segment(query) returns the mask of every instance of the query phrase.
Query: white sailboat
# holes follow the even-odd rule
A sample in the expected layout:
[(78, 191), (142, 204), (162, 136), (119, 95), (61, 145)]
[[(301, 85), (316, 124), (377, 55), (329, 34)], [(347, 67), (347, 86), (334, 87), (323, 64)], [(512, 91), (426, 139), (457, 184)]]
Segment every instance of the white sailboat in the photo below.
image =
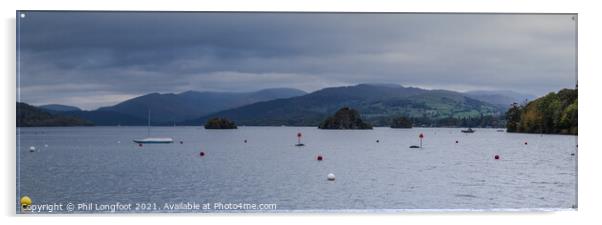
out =
[(173, 138), (169, 137), (150, 137), (150, 120), (151, 122), (150, 115), (150, 110), (149, 108), (148, 115), (147, 135), (147, 138), (135, 139), (132, 141), (139, 144), (154, 144), (169, 143), (173, 143)]

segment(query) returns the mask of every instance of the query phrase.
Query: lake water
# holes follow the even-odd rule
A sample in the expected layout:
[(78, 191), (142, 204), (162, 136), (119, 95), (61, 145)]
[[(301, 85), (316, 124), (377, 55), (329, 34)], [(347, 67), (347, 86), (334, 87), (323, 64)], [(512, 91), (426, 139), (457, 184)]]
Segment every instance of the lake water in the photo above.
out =
[[(454, 128), (425, 128), (403, 129), (377, 128), (373, 130), (322, 130), (312, 127), (241, 127), (235, 130), (207, 130), (197, 127), (152, 127), (151, 136), (168, 136), (176, 139), (174, 144), (147, 144), (141, 147), (133, 143), (132, 139), (146, 137), (146, 127), (72, 127), (66, 128), (19, 128), (17, 136), (18, 146), (17, 199), (24, 195), (29, 195), (35, 204), (74, 203), (113, 204), (117, 202), (126, 204), (151, 203), (155, 212), (203, 212), (230, 211), (216, 208), (214, 203), (276, 204), (279, 211), (298, 210), (451, 209), (565, 209), (576, 207), (577, 158), (576, 136), (499, 133), (494, 129), (478, 129), (474, 134), (465, 134)], [(165, 204), (192, 203), (209, 204), (212, 208), (204, 210), (165, 209)], [(422, 149), (410, 149), (409, 145), (418, 145), (420, 132), (425, 135)], [(302, 132), (304, 147), (295, 147), (298, 132)], [(329, 173), (336, 174), (336, 181), (326, 180)], [(74, 210), (80, 213), (95, 213), (96, 211)], [(315, 160), (318, 154), (323, 155), (324, 161)], [(30, 146), (36, 146), (36, 152), (30, 152)], [(204, 158), (199, 155), (200, 151), (206, 152)]]

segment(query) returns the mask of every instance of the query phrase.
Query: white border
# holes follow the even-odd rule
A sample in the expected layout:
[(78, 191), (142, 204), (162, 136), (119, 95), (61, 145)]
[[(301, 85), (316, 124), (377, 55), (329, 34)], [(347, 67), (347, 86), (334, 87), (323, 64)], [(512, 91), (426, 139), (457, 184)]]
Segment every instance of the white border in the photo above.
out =
[[(231, 223), (292, 224), (325, 223), (362, 224), (399, 223), (424, 224), (558, 224), (583, 224), (602, 221), (600, 216), (601, 168), (600, 164), (602, 148), (596, 128), (601, 126), (599, 118), (602, 114), (600, 100), (596, 97), (601, 95), (599, 87), (601, 76), (600, 64), (602, 57), (598, 56), (602, 39), (599, 22), (602, 16), (594, 1), (588, 2), (583, 1), (525, 0), (495, 0), (491, 1), (449, 0), (430, 0), (409, 2), (376, 0), (366, 1), (299, 0), (295, 1), (259, 0), (169, 1), (162, 0), (130, 1), (121, 0), (85, 1), (68, 0), (36, 1), (1, 2), (3, 40), (1, 44), (2, 92), (2, 106), (1, 115), (3, 149), (1, 180), (2, 198), (0, 209), (3, 215), (2, 224), (91, 224), (123, 223), (132, 224), (191, 224), (225, 222)], [(417, 212), (383, 213), (356, 213), (246, 214), (190, 214), (128, 215), (22, 216), (14, 215), (15, 189), (15, 103), (16, 99), (15, 56), (15, 17), (17, 9), (30, 10), (161, 10), (212, 11), (328, 11), (351, 12), (367, 11), (390, 12), (494, 12), (579, 13), (579, 82), (580, 94), (579, 177), (579, 211), (543, 212)]]

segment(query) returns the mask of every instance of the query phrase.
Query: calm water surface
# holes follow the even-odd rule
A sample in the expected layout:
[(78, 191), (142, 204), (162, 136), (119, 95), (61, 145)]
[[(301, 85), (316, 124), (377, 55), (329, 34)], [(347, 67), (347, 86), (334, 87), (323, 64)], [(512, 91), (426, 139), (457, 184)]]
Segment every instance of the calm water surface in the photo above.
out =
[[(36, 204), (51, 203), (156, 203), (159, 208), (166, 203), (194, 202), (199, 203), (226, 203), (277, 204), (277, 210), (311, 210), (334, 209), (338, 210), (387, 209), (497, 209), (520, 208), (570, 208), (576, 205), (576, 136), (558, 135), (515, 134), (498, 132), (494, 129), (478, 129), (474, 134), (462, 134), (459, 129), (445, 128), (425, 128), (403, 129), (377, 128), (373, 130), (321, 130), (311, 127), (241, 127), (236, 130), (207, 130), (196, 127), (153, 127), (150, 136), (170, 136), (177, 141), (173, 144), (148, 144), (141, 147), (133, 143), (132, 139), (146, 136), (146, 127), (79, 127), (75, 128), (20, 128), (17, 135), (18, 151), (17, 197), (28, 194)], [(418, 145), (419, 132), (425, 135), (423, 149), (409, 149), (409, 145)], [(304, 147), (295, 147), (298, 132), (302, 132)], [(336, 181), (326, 181), (327, 173), (336, 174)], [(324, 161), (316, 161), (317, 154), (323, 155)], [(36, 152), (29, 152), (29, 146), (36, 146)], [(494, 155), (499, 155), (501, 160), (494, 160)], [(203, 157), (198, 154), (202, 151), (207, 154)]]

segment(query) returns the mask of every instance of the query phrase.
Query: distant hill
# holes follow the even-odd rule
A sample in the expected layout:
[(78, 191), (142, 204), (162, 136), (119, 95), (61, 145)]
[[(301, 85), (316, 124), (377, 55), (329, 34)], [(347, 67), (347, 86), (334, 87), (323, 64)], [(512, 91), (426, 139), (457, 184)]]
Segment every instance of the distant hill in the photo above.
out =
[(255, 103), (248, 105), (215, 113), (193, 120), (186, 121), (185, 124), (194, 125), (201, 125), (210, 118), (217, 117), (222, 117), (230, 119), (240, 125), (291, 125), (316, 126), (329, 115), (333, 114), (342, 107), (351, 107), (361, 112), (361, 116), (369, 123), (379, 126), (389, 126), (392, 118), (401, 116), (414, 117), (422, 117), (437, 119), (452, 117), (459, 118), (478, 117), (484, 115), (500, 115), (504, 109), (498, 106), (467, 97), (463, 93), (441, 90), (428, 90), (397, 85), (365, 84), (351, 86), (326, 88), (306, 95), (283, 99), (279, 99)]
[(169, 122), (177, 121), (192, 117), (196, 115), (202, 115), (207, 113), (204, 106), (198, 105), (191, 101), (176, 94), (166, 94), (152, 93), (124, 101), (113, 106), (99, 108), (98, 110), (92, 111), (87, 113), (86, 117), (91, 118), (94, 122), (102, 118), (96, 118), (98, 115), (104, 118), (117, 117), (121, 120), (131, 118), (130, 120), (122, 122), (131, 122), (142, 121), (144, 125), (147, 120), (148, 111), (151, 110), (151, 120), (156, 123)]
[(16, 122), (17, 127), (34, 127), (57, 126), (89, 126), (94, 125), (92, 122), (75, 117), (70, 116), (58, 115), (54, 115), (40, 108), (23, 103), (17, 102), (16, 107), (17, 112), (16, 115)]
[(77, 107), (73, 106), (64, 105), (58, 104), (50, 104), (46, 105), (42, 105), (37, 107), (45, 110), (62, 112), (71, 111), (81, 111), (81, 109)]
[[(61, 112), (59, 115), (76, 117), (91, 121), (93, 121), (95, 125), (100, 126), (115, 126), (120, 125), (127, 126), (146, 125), (148, 122), (147, 118), (136, 117), (117, 112), (111, 111), (101, 111), (95, 110), (93, 111), (75, 111)], [(159, 125), (159, 123), (153, 122), (152, 125)]]
[(76, 116), (90, 120), (99, 125), (146, 125), (147, 121), (148, 110), (150, 110), (152, 123), (166, 125), (194, 118), (227, 109), (241, 106), (257, 102), (283, 98), (287, 98), (306, 94), (305, 92), (297, 89), (285, 88), (276, 88), (274, 89), (267, 89), (254, 92), (205, 92), (189, 91), (178, 94), (165, 94), (153, 93), (130, 99), (112, 106), (102, 107), (97, 110), (89, 111), (64, 111), (58, 112), (58, 114)]
[(469, 97), (492, 104), (498, 105), (506, 107), (510, 107), (511, 104), (516, 103), (521, 103), (532, 100), (536, 98), (534, 95), (524, 94), (519, 93), (511, 91), (505, 91), (474, 91), (464, 92)]
[(226, 118), (240, 125), (266, 125), (316, 126), (339, 109), (345, 107), (357, 109), (366, 122), (376, 126), (390, 126), (394, 119), (402, 116), (411, 119), (414, 126), (496, 126), (504, 122), (501, 116), (509, 107), (508, 101), (518, 98), (511, 93), (493, 92), (473, 92), (465, 93), (443, 90), (430, 90), (393, 84), (358, 84), (360, 85), (325, 88), (308, 94), (300, 90), (288, 88), (267, 89), (254, 92), (205, 92), (189, 91), (176, 94), (167, 94), (153, 93), (130, 99), (112, 106), (104, 107), (90, 111), (77, 110), (61, 111), (74, 108), (50, 106), (56, 110), (45, 109), (52, 114), (82, 118), (91, 121), (97, 125), (146, 125), (148, 110), (151, 110), (151, 120), (153, 125), (203, 125), (208, 119), (216, 117)]

